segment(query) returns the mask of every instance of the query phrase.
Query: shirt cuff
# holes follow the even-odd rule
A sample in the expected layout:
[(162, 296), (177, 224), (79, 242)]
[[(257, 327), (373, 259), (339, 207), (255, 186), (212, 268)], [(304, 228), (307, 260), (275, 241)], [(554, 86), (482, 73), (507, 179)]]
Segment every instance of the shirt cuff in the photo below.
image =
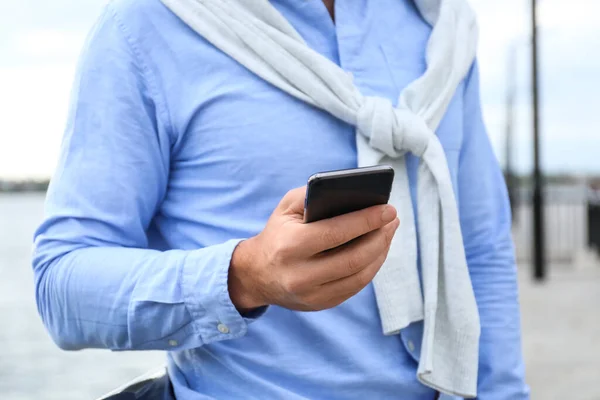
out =
[(235, 239), (224, 243), (189, 252), (184, 262), (181, 281), (184, 300), (193, 320), (193, 325), (204, 345), (212, 342), (238, 338), (244, 336), (247, 331), (248, 324), (260, 317), (266, 311), (266, 307), (262, 307), (243, 316), (238, 311), (231, 301), (228, 289), (228, 275), (232, 254), (236, 247), (244, 239)]

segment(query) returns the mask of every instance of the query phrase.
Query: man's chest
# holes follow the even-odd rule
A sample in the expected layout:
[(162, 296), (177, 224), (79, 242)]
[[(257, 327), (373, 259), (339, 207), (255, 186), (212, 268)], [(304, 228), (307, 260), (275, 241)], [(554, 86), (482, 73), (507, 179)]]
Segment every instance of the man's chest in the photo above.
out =
[[(173, 147), (172, 168), (174, 177), (185, 174), (233, 179), (242, 183), (254, 179), (257, 173), (265, 174), (273, 183), (290, 184), (303, 184), (309, 175), (322, 170), (352, 167), (356, 162), (354, 127), (340, 121), (325, 112), (296, 99), (267, 83), (200, 38), (187, 34), (175, 61), (181, 77), (167, 102), (173, 105), (173, 122), (178, 139)], [(430, 30), (409, 2), (394, 0), (383, 0), (375, 4), (365, 1), (337, 1), (335, 8), (336, 21), (334, 25), (323, 3), (318, 1), (292, 6), (289, 1), (279, 0), (272, 2), (313, 49), (337, 64), (354, 77), (357, 88), (365, 95), (386, 97), (395, 104), (402, 89), (425, 72), (425, 48)], [(462, 142), (462, 85), (458, 90), (437, 133), (447, 153), (451, 172), (457, 168), (457, 154)]]

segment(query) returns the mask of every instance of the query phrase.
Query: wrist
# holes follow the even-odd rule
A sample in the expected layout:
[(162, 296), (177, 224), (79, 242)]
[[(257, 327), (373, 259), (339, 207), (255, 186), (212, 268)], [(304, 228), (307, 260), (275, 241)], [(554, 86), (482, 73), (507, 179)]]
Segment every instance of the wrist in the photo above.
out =
[(246, 314), (256, 309), (267, 305), (265, 301), (259, 295), (260, 291), (256, 287), (256, 276), (253, 270), (255, 262), (254, 250), (255, 246), (253, 238), (240, 242), (232, 254), (229, 270), (228, 279), (228, 288), (231, 301), (238, 311), (242, 314)]

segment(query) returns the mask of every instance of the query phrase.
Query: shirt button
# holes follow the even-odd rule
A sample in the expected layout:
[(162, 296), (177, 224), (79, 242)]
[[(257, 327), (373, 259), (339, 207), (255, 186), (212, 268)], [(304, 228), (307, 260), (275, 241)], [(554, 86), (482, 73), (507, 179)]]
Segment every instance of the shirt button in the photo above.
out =
[(415, 350), (415, 346), (412, 340), (410, 340), (407, 342), (407, 346), (410, 352), (413, 352)]
[(169, 346), (174, 347), (178, 345), (178, 342), (175, 340), (169, 340), (168, 342)]
[(230, 331), (227, 325), (220, 323), (217, 326), (218, 331), (223, 334), (228, 334)]

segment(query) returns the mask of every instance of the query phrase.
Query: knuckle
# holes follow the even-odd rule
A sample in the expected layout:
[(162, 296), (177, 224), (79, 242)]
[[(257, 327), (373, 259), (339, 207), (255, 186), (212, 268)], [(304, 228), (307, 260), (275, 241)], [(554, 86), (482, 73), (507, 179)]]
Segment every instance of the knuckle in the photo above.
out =
[(319, 311), (325, 308), (320, 303), (319, 298), (317, 294), (310, 294), (312, 295), (305, 296), (302, 301), (305, 307), (311, 311)]
[(297, 188), (287, 191), (285, 195), (284, 194), (284, 199), (291, 202), (292, 201), (297, 197), (299, 193), (299, 189)]
[(378, 228), (379, 226), (377, 217), (376, 213), (372, 212), (370, 212), (364, 216), (364, 224), (366, 231), (370, 232)]
[(279, 238), (274, 241), (273, 246), (273, 257), (277, 263), (281, 263), (285, 262), (290, 259), (290, 258), (293, 253), (293, 244), (288, 240), (283, 238)]
[(288, 193), (289, 198), (293, 201), (303, 201), (306, 194), (306, 186), (302, 186), (304, 187), (300, 187), (290, 190)]
[(341, 244), (343, 240), (343, 235), (341, 231), (337, 229), (333, 228), (328, 228), (330, 229), (324, 229), (321, 234), (321, 238), (322, 242), (328, 245), (332, 245)]
[(351, 254), (347, 256), (346, 265), (349, 273), (354, 274), (361, 270), (363, 265), (363, 257), (359, 254)]
[(368, 285), (372, 279), (371, 275), (366, 271), (361, 272), (363, 273), (356, 274), (356, 282), (357, 288), (361, 289)]
[(280, 202), (279, 206), (281, 210), (287, 209), (298, 202), (303, 201), (303, 197), (305, 193), (305, 187), (300, 187), (302, 188), (297, 188), (290, 190), (285, 194)]
[(365, 286), (370, 282), (369, 275), (366, 273), (361, 273), (356, 275), (356, 282), (359, 288), (363, 288)]
[(297, 279), (293, 277), (288, 277), (283, 279), (282, 286), (284, 290), (288, 293), (293, 295), (298, 296), (299, 294), (302, 290), (302, 286), (301, 282)]
[(284, 197), (284, 198), (288, 198), (288, 199), (292, 197), (294, 197), (294, 195), (296, 191), (296, 189), (291, 189), (287, 191)]

